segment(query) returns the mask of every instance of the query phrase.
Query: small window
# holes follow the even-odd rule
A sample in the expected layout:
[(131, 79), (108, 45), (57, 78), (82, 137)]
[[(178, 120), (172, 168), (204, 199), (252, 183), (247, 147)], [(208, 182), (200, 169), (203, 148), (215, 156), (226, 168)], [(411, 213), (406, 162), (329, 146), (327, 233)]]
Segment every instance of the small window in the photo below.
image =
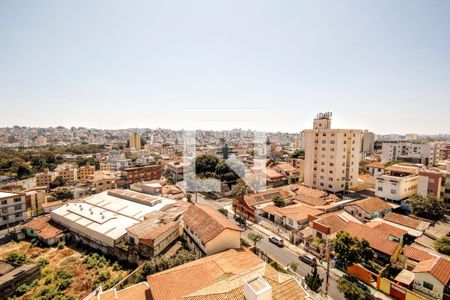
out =
[(424, 287), (430, 290), (433, 290), (433, 284), (429, 283), (425, 281), (424, 280), (423, 285)]

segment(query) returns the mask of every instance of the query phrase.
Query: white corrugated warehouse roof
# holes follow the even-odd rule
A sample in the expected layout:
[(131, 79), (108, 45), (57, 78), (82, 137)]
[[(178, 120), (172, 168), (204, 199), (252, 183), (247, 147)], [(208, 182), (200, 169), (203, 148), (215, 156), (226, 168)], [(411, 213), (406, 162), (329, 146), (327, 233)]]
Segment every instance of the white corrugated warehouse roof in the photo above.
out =
[(145, 205), (111, 195), (106, 191), (87, 198), (82, 202), (77, 202), (67, 203), (51, 212), (51, 218), (72, 230), (81, 232), (94, 240), (99, 240), (106, 244), (113, 246), (115, 241), (127, 233), (126, 228), (136, 224), (144, 220), (144, 215), (159, 210), (166, 205), (175, 203), (175, 200), (158, 197), (161, 201), (157, 204), (153, 206)]

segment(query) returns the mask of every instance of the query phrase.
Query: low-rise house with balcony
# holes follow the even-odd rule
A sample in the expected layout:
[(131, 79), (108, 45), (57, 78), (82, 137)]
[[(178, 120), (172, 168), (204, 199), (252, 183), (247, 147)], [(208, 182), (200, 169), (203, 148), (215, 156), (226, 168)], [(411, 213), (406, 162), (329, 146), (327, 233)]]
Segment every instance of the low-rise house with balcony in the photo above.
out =
[(418, 172), (418, 168), (414, 167), (409, 167), (397, 165), (386, 167), (386, 174), (381, 174), (376, 176), (375, 191), (376, 196), (384, 199), (396, 202), (400, 202), (405, 199), (417, 193), (417, 189), (419, 180)]

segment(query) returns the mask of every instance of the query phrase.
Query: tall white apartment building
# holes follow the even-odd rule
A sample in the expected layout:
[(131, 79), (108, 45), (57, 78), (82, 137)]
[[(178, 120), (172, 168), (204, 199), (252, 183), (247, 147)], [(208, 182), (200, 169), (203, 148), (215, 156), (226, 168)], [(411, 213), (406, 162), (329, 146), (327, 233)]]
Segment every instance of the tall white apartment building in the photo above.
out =
[(391, 143), (382, 143), (382, 157), (381, 159), (383, 163), (391, 161), (398, 161), (414, 163), (419, 163), (429, 167), (436, 165), (437, 161), (439, 160), (439, 156), (441, 144), (436, 142), (421, 143), (405, 142), (395, 142)]
[(344, 129), (331, 129), (331, 113), (322, 113), (315, 118), (313, 129), (304, 130), (305, 142), (304, 185), (310, 187), (335, 193), (344, 191), (356, 186), (358, 182), (359, 163), (361, 158), (361, 146), (362, 130)]

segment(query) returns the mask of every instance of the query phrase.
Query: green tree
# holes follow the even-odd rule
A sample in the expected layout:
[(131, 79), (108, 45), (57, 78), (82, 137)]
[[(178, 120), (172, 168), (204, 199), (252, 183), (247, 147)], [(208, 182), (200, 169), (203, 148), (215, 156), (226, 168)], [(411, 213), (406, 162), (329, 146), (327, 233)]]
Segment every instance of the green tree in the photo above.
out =
[(232, 191), (232, 195), (235, 196), (243, 196), (253, 192), (252, 190), (245, 182), (241, 181), (240, 180), (234, 187)]
[(368, 262), (372, 259), (374, 254), (372, 249), (370, 248), (369, 243), (365, 240), (361, 241), (344, 231), (340, 231), (332, 241), (332, 245), (335, 253), (335, 257), (340, 260), (345, 270), (351, 265), (365, 261)]
[(292, 262), (290, 265), (290, 269), (295, 272), (297, 271), (299, 265), (300, 264), (296, 262)]
[(303, 157), (305, 155), (304, 150), (297, 149), (292, 153), (291, 158), (296, 158)]
[(27, 263), (29, 260), (25, 254), (17, 252), (12, 252), (7, 255), (6, 260), (7, 262), (19, 265), (23, 265)]
[(52, 192), (52, 196), (57, 200), (61, 200), (72, 199), (74, 196), (72, 191), (67, 188), (60, 188)]
[[(244, 172), (244, 166), (240, 163), (236, 161), (232, 160), (223, 160), (218, 163), (216, 167), (215, 172), (219, 177), (222, 181), (224, 181), (232, 183), (239, 179), (239, 176), (236, 174), (243, 174)], [(234, 167), (233, 168), (238, 170), (237, 173), (232, 169), (229, 164), (230, 164)]]
[(418, 216), (436, 221), (440, 219), (445, 215), (446, 209), (444, 203), (440, 200), (435, 197), (425, 197), (415, 194), (407, 200), (411, 208), (413, 213)]
[(256, 248), (257, 244), (261, 239), (262, 241), (263, 236), (262, 235), (258, 233), (250, 232), (248, 235), (248, 239), (252, 241), (253, 242), (254, 250), (256, 253)]
[(275, 206), (280, 207), (284, 207), (286, 206), (286, 202), (281, 196), (277, 195), (273, 197), (273, 201)]
[(225, 208), (221, 208), (217, 210), (226, 217), (228, 217), (228, 210), (225, 209)]
[(435, 246), (436, 250), (444, 254), (449, 255), (450, 255), (450, 237), (446, 236), (444, 237), (438, 238), (435, 242)]
[(61, 176), (57, 176), (49, 185), (49, 188), (52, 189), (59, 187), (60, 187), (64, 186), (66, 182), (65, 181)]
[(315, 264), (314, 266), (310, 273), (306, 275), (305, 280), (305, 282), (312, 291), (317, 292), (320, 290), (323, 282), (323, 278), (320, 277), (317, 270), (317, 266)]
[(25, 165), (20, 165), (17, 170), (17, 176), (19, 179), (23, 179), (29, 177), (32, 173), (29, 167)]
[(342, 277), (339, 281), (337, 289), (342, 293), (343, 293), (345, 298), (351, 300), (365, 300), (365, 295), (364, 291), (349, 281), (343, 278)]
[(215, 155), (209, 154), (204, 154), (197, 156), (195, 160), (196, 168), (196, 174), (203, 175), (206, 173), (213, 173), (215, 174), (216, 167), (219, 162), (219, 160)]

